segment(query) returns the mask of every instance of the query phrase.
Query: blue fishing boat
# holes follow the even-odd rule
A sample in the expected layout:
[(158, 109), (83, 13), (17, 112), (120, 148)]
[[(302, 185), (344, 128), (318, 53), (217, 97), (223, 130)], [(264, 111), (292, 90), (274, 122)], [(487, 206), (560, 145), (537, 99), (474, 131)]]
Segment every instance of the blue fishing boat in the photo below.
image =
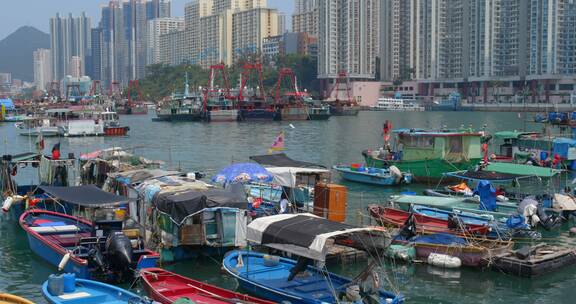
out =
[(79, 278), (97, 278), (101, 280), (124, 281), (134, 277), (132, 271), (147, 267), (154, 267), (159, 257), (157, 253), (141, 248), (133, 249), (129, 238), (119, 228), (116, 232), (114, 226), (115, 221), (96, 222), (97, 229), (93, 223), (81, 218), (45, 210), (30, 210), (23, 213), (20, 219), (20, 225), (27, 234), (29, 246), (33, 252), (51, 264), (69, 273), (73, 273)]
[[(237, 280), (242, 288), (261, 297), (275, 302), (306, 303), (313, 304), (347, 302), (362, 303), (363, 298), (368, 297), (376, 303), (402, 303), (405, 298), (397, 292), (383, 291), (378, 283), (372, 290), (360, 288), (369, 275), (362, 279), (353, 280), (328, 272), (325, 267), (311, 266), (314, 260), (324, 265), (328, 249), (336, 242), (340, 244), (366, 250), (381, 250), (390, 244), (391, 238), (382, 231), (374, 227), (368, 228), (360, 228), (327, 220), (310, 214), (280, 214), (256, 219), (248, 226), (247, 237), (250, 242), (299, 256), (298, 261), (251, 251), (232, 251), (223, 260), (223, 268)], [(377, 276), (375, 262), (372, 262), (364, 273)]]
[(401, 172), (394, 166), (387, 168), (380, 168), (356, 166), (352, 165), (339, 165), (333, 166), (333, 169), (339, 172), (343, 179), (361, 183), (363, 183), (384, 186), (390, 186), (404, 184), (410, 184), (412, 181), (412, 174), (407, 172)]
[(481, 225), (487, 225), (494, 221), (494, 217), (490, 215), (486, 214), (476, 214), (467, 212), (457, 211), (449, 211), (440, 209), (417, 205), (412, 205), (411, 211), (415, 213), (427, 216), (444, 220), (448, 220), (451, 215), (456, 215), (462, 222), (466, 224)]
[(123, 303), (130, 304), (152, 304), (156, 302), (141, 297), (133, 293), (118, 287), (95, 281), (83, 279), (74, 279), (74, 284), (69, 290), (71, 291), (56, 292), (49, 287), (50, 283), (50, 279), (42, 284), (42, 292), (45, 299), (52, 304), (72, 304), (87, 303), (110, 304), (119, 304)]

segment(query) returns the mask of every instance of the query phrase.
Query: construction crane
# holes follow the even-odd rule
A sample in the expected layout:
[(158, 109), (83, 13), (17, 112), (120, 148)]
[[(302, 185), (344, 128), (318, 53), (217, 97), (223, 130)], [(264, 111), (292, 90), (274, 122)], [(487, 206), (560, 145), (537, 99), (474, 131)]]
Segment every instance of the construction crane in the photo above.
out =
[(343, 70), (338, 73), (338, 77), (328, 96), (326, 96), (326, 99), (330, 98), (334, 92), (335, 90), (336, 92), (335, 101), (340, 103), (339, 95), (341, 91), (342, 91), (341, 86), (345, 86), (345, 90), (347, 95), (346, 103), (350, 105), (355, 104), (355, 100), (353, 100), (351, 93), (349, 80), (348, 79), (347, 72)]
[[(280, 103), (283, 96), (290, 96), (296, 98), (302, 97), (298, 90), (296, 80), (296, 76), (291, 68), (280, 68), (279, 74), (277, 82), (275, 86), (274, 100), (276, 104)], [(284, 78), (287, 78), (290, 90), (283, 94), (281, 92), (282, 82)]]
[[(220, 98), (231, 100), (235, 99), (230, 93), (230, 88), (224, 64), (220, 63), (221, 64), (212, 65), (210, 66), (209, 79), (208, 86), (204, 90), (203, 112), (207, 114), (208, 100), (213, 93), (218, 93)], [(224, 92), (222, 92), (222, 89), (214, 86), (214, 82), (218, 72), (220, 72), (222, 76), (222, 79), (224, 87)]]

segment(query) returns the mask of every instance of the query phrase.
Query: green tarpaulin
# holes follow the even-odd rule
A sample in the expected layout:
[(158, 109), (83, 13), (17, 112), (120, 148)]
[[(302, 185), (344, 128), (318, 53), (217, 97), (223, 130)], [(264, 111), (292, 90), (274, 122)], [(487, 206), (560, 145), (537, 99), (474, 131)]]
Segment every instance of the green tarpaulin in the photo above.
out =
[(483, 170), (487, 171), (524, 176), (549, 177), (551, 177), (561, 172), (561, 170), (543, 167), (539, 167), (535, 166), (512, 163), (496, 162), (492, 162)]

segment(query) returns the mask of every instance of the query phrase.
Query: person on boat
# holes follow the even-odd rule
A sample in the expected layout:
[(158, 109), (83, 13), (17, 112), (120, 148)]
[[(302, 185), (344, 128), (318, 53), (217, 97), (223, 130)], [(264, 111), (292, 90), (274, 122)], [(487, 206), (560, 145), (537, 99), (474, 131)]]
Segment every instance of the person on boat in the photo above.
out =
[(301, 257), (298, 257), (296, 265), (290, 269), (290, 274), (287, 279), (288, 281), (292, 281), (299, 273), (306, 271), (307, 267), (311, 264), (311, 260), (308, 258), (300, 256)]
[(289, 208), (290, 204), (287, 198), (287, 196), (286, 192), (282, 191), (280, 203), (280, 212), (278, 213), (282, 214), (289, 213)]

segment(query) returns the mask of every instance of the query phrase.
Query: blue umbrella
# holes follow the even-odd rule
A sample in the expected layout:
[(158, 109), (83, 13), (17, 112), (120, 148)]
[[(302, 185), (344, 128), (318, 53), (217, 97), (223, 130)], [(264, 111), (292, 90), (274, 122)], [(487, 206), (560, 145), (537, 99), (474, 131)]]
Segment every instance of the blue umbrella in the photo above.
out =
[(272, 181), (273, 177), (271, 173), (267, 171), (264, 167), (254, 163), (238, 163), (229, 166), (223, 169), (215, 175), (212, 179), (213, 182), (225, 184), (232, 183), (259, 182), (268, 182)]

